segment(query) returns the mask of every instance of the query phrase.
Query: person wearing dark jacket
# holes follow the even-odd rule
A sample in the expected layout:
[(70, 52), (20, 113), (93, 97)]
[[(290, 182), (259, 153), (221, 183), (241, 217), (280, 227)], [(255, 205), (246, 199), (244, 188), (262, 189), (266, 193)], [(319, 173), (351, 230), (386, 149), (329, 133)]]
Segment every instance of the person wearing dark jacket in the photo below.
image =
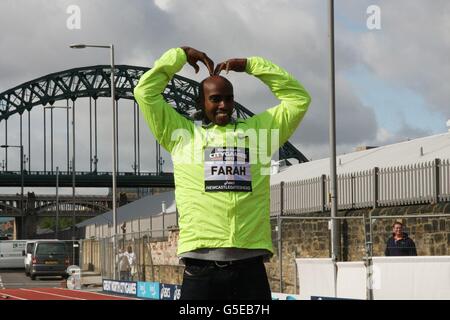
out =
[(388, 239), (386, 248), (385, 253), (386, 256), (417, 256), (416, 246), (413, 240), (409, 237), (407, 233), (403, 232), (403, 224), (400, 222), (395, 222), (393, 226), (393, 235)]

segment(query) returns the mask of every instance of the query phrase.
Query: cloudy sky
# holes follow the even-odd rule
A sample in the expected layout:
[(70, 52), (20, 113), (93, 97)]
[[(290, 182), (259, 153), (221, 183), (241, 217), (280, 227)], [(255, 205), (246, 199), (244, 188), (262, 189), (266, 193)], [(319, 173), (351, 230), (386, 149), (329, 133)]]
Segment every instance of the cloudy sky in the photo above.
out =
[[(250, 1), (190, 0), (69, 0), (1, 0), (0, 41), (0, 92), (27, 81), (51, 73), (75, 67), (110, 63), (107, 50), (74, 50), (67, 48), (70, 43), (114, 43), (116, 50), (116, 63), (151, 67), (154, 60), (169, 48), (188, 45), (204, 51), (217, 63), (232, 57), (263, 56), (285, 68), (301, 82), (312, 96), (312, 104), (300, 127), (291, 140), (310, 160), (329, 156), (328, 137), (329, 93), (329, 53), (327, 0), (254, 0)], [(444, 0), (335, 0), (335, 8), (337, 148), (339, 154), (350, 152), (358, 145), (383, 145), (447, 131), (446, 122), (450, 117), (448, 78), (450, 74), (450, 1)], [(277, 103), (267, 88), (256, 79), (244, 74), (233, 74), (228, 76), (235, 85), (235, 99), (251, 110), (257, 113)], [(132, 129), (131, 125), (133, 117), (131, 105), (124, 102), (120, 112), (120, 171), (130, 171), (133, 162)], [(86, 103), (79, 102), (77, 110), (77, 168), (89, 169), (88, 107)], [(99, 170), (110, 168), (110, 118), (108, 101), (99, 103), (101, 115), (99, 123)], [(33, 119), (32, 170), (41, 170), (43, 161), (42, 106), (31, 112)], [(55, 164), (66, 169), (64, 110), (55, 111), (55, 133), (62, 138), (55, 140)], [(154, 170), (154, 141), (143, 122), (141, 126), (142, 158), (141, 169)], [(73, 4), (81, 10), (80, 28), (71, 29), (66, 26), (72, 15), (66, 11)], [(373, 16), (366, 11), (373, 4), (380, 9), (380, 29), (368, 29), (367, 21)], [(14, 143), (18, 138), (18, 116), (8, 122), (8, 143)], [(208, 75), (205, 67), (196, 75), (187, 64), (180, 74), (199, 81)], [(8, 155), (10, 169), (19, 164), (11, 149)], [(4, 142), (5, 125), (3, 120), (0, 124), (0, 142)], [(167, 170), (170, 162), (165, 154)], [(0, 161), (6, 157), (1, 151)]]

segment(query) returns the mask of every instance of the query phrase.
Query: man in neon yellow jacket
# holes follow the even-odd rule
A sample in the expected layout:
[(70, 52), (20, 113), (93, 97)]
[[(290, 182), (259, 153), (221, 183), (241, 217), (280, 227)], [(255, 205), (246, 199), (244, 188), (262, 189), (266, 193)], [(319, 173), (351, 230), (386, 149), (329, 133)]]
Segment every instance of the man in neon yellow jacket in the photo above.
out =
[[(179, 217), (180, 234), (177, 253), (185, 264), (181, 294), (181, 299), (272, 299), (263, 261), (273, 254), (269, 209), (270, 203), (270, 168), (272, 156), (297, 128), (310, 103), (310, 97), (302, 85), (283, 69), (261, 57), (226, 60), (215, 67), (213, 61), (204, 53), (190, 47), (171, 48), (156, 61), (153, 67), (142, 76), (134, 90), (134, 95), (144, 115), (146, 121), (158, 142), (171, 154), (174, 166), (175, 194)], [(266, 84), (282, 103), (246, 120), (233, 117), (234, 103), (233, 86), (227, 79), (219, 75), (223, 70), (247, 73), (256, 77)], [(211, 75), (200, 84), (198, 102), (198, 107), (201, 121), (194, 121), (179, 114), (164, 99), (162, 94), (167, 84), (187, 62), (199, 71), (198, 61), (205, 64)]]

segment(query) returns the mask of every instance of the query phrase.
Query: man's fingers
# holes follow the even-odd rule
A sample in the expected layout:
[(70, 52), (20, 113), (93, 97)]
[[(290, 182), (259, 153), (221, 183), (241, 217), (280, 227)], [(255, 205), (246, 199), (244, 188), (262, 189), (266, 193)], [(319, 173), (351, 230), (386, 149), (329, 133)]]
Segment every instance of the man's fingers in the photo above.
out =
[(189, 62), (189, 63), (194, 69), (196, 74), (197, 72), (198, 74), (199, 69), (199, 65), (198, 67), (197, 63), (195, 63)]
[(214, 75), (218, 75), (220, 72), (220, 64), (219, 64), (215, 67), (214, 71)]
[(199, 65), (197, 64), (199, 61), (203, 63), (207, 68), (210, 75), (212, 75), (214, 70), (214, 63), (206, 54), (197, 52), (197, 54), (195, 55), (188, 56), (188, 63), (195, 69), (195, 73), (198, 73), (200, 69)]
[(214, 63), (205, 53), (205, 55), (202, 61), (208, 69), (210, 75), (213, 75), (214, 73)]
[(225, 65), (225, 63), (223, 62), (219, 64), (218, 64), (215, 69), (214, 72), (215, 75), (219, 75), (222, 70), (224, 69)]

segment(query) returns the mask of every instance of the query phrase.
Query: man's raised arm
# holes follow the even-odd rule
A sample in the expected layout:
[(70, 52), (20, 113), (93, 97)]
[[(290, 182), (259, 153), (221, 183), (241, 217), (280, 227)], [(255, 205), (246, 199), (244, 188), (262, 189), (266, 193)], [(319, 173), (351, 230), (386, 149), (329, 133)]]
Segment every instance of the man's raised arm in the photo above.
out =
[(198, 61), (202, 62), (207, 66), (211, 75), (213, 68), (213, 62), (203, 53), (195, 49), (188, 47), (172, 48), (164, 53), (155, 63), (153, 67), (142, 76), (134, 90), (134, 96), (137, 101), (147, 123), (158, 142), (167, 150), (171, 152), (176, 142), (171, 140), (173, 130), (184, 128), (190, 130), (192, 124), (189, 120), (178, 114), (174, 108), (164, 100), (162, 93), (170, 80), (187, 62), (192, 65), (197, 72), (199, 68), (197, 64)]
[(260, 128), (275, 129), (280, 129), (279, 133), (280, 145), (286, 142), (298, 127), (306, 112), (311, 101), (311, 97), (302, 85), (291, 75), (287, 71), (271, 62), (261, 57), (252, 57), (247, 59), (246, 72), (256, 77), (266, 84), (272, 92), (281, 102), (280, 104), (267, 110), (266, 111), (251, 118), (250, 121), (257, 121)]
[(264, 129), (279, 129), (280, 137), (280, 144), (285, 143), (298, 126), (307, 110), (311, 100), (310, 96), (303, 86), (286, 71), (268, 60), (261, 57), (250, 57), (248, 58), (235, 58), (219, 63), (216, 67), (214, 73), (219, 75), (221, 71), (226, 71), (245, 72), (256, 77), (266, 84), (272, 92), (281, 102), (280, 104), (248, 119), (247, 122), (252, 123), (252, 127)]

